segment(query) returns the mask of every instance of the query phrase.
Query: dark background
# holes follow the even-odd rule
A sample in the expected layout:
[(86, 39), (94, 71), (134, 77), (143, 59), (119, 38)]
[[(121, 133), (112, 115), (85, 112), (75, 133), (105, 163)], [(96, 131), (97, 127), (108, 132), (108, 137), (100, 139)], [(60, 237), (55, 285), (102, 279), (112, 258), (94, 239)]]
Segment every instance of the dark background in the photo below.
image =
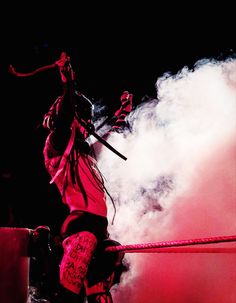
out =
[(11, 63), (19, 72), (29, 72), (39, 67), (54, 63), (59, 57), (61, 51), (66, 51), (71, 57), (73, 67), (76, 72), (80, 90), (94, 102), (105, 106), (108, 113), (118, 108), (120, 95), (123, 90), (128, 90), (134, 94), (134, 108), (147, 97), (156, 97), (156, 79), (167, 72), (174, 74), (186, 66), (192, 70), (197, 61), (203, 59), (212, 59), (223, 60), (229, 57), (235, 57), (236, 47), (234, 9), (230, 6), (212, 6), (207, 10), (205, 4), (191, 4), (191, 7), (175, 6), (169, 1), (164, 9), (157, 3), (150, 4), (141, 4), (129, 7), (116, 2), (101, 5), (87, 2), (88, 7), (81, 7), (67, 3), (48, 8), (49, 4), (44, 6), (34, 3), (30, 6), (21, 4), (17, 8), (12, 4), (2, 10), (1, 33), (0, 79), (1, 91), (1, 154), (0, 172), (1, 178), (1, 218), (0, 222), (2, 226), (17, 226), (33, 228), (39, 225), (49, 225), (52, 231), (56, 233), (64, 215), (67, 211), (61, 203), (56, 188), (49, 184), (49, 178), (44, 169), (42, 151), (46, 134), (41, 125), (43, 115), (61, 91), (61, 85), (58, 71), (54, 68), (31, 77), (16, 77), (8, 73), (8, 68)]

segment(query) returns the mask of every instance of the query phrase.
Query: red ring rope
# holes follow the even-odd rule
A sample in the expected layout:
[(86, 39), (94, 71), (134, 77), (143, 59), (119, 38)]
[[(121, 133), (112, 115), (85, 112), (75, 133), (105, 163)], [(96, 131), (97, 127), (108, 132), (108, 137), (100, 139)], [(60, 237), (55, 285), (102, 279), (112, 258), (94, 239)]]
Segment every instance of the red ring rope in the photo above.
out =
[[(231, 242), (236, 241), (236, 236), (220, 236), (216, 237), (213, 237), (203, 238), (184, 240), (168, 241), (152, 243), (136, 244), (125, 245), (111, 246), (106, 248), (105, 251), (108, 252), (115, 252), (119, 251), (132, 252), (139, 252), (143, 251), (147, 249), (148, 251), (145, 252), (154, 252), (154, 251), (150, 251), (150, 249), (159, 249), (155, 251), (157, 252), (163, 252), (165, 251), (161, 248), (167, 247), (171, 247), (184, 246), (202, 244), (208, 244), (226, 242)], [(200, 252), (200, 250), (207, 252), (207, 251), (208, 250), (204, 249), (198, 248), (198, 252)], [(209, 249), (208, 252), (216, 252), (215, 248), (215, 251), (213, 249)], [(190, 252), (189, 248), (184, 250), (186, 251), (181, 251), (184, 252)], [(176, 248), (175, 247), (176, 251), (171, 251), (174, 252), (178, 252)], [(231, 249), (231, 252), (234, 252), (234, 249)], [(223, 250), (222, 251), (226, 252), (227, 249)], [(216, 249), (220, 251), (220, 248)], [(195, 252), (197, 252), (197, 249), (195, 249)], [(193, 249), (192, 252), (194, 252)]]

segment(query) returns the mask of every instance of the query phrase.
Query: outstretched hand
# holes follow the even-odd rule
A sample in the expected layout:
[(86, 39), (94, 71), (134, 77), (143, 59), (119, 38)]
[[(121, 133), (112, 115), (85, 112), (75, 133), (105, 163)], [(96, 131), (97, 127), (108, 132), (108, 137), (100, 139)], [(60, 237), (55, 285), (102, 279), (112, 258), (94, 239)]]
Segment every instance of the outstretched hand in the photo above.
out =
[(118, 117), (125, 111), (127, 114), (131, 112), (132, 108), (132, 106), (133, 94), (129, 93), (128, 91), (124, 91), (121, 95), (120, 99), (121, 103), (122, 103), (120, 108), (115, 112), (115, 117)]
[(60, 56), (60, 59), (55, 62), (55, 63), (59, 68), (60, 73), (62, 82), (66, 84), (70, 76), (71, 81), (72, 80), (74, 80), (74, 73), (71, 67), (70, 62), (70, 57), (65, 53), (67, 52), (62, 52)]
[(129, 100), (132, 104), (133, 94), (130, 94), (128, 91), (124, 91), (121, 96), (120, 99), (121, 103), (122, 102)]

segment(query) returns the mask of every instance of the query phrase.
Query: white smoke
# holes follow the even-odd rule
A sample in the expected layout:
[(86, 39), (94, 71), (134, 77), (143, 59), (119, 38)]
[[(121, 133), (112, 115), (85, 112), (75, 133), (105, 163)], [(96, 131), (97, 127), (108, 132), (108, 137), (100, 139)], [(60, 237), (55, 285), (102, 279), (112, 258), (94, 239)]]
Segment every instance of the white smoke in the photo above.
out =
[[(130, 244), (227, 235), (236, 235), (236, 60), (230, 59), (222, 61), (204, 59), (196, 63), (193, 70), (185, 67), (175, 75), (165, 74), (156, 81), (157, 98), (141, 104), (128, 117), (132, 129), (121, 134), (113, 133), (108, 142), (127, 158), (126, 162), (103, 146), (98, 162), (107, 182), (107, 189), (115, 200), (117, 211), (114, 223), (109, 226), (111, 237), (123, 244)], [(124, 276), (119, 286), (113, 288), (114, 302), (139, 303), (196, 302), (207, 303), (211, 302), (232, 303), (236, 302), (236, 258), (235, 254), (228, 255), (220, 254), (136, 254), (126, 254), (126, 258), (130, 264), (130, 269)], [(109, 203), (109, 214), (110, 222), (114, 213), (113, 206)]]

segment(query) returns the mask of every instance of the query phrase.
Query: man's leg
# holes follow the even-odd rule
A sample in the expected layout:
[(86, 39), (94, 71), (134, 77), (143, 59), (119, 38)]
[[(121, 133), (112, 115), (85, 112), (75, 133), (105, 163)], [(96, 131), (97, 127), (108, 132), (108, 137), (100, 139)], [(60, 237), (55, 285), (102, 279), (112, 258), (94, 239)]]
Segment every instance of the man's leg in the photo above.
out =
[(85, 283), (85, 289), (87, 296), (88, 303), (111, 303), (113, 302), (112, 297), (110, 292), (110, 288), (112, 287), (114, 279), (114, 273), (112, 273), (109, 277), (101, 282), (97, 283), (97, 284), (90, 287), (88, 285), (86, 280)]
[(110, 239), (106, 239), (102, 244), (100, 248), (100, 253), (97, 254), (90, 266), (89, 271), (86, 278), (84, 282), (85, 289), (87, 297), (88, 303), (111, 303), (113, 302), (110, 290), (113, 285), (119, 283), (122, 272), (127, 270), (126, 266), (122, 262), (124, 256), (124, 252), (120, 252), (109, 254), (104, 251), (106, 247), (111, 246), (119, 245), (120, 243)]
[(84, 303), (88, 302), (86, 300), (85, 294), (83, 289), (79, 295), (72, 292), (61, 286), (59, 288), (52, 298), (52, 302), (50, 299), (50, 302), (55, 303)]
[(63, 241), (63, 246), (64, 252), (63, 257), (60, 264), (60, 283), (64, 288), (73, 293), (79, 295), (83, 286), (87, 271), (97, 244), (97, 240), (94, 234), (87, 231), (82, 231), (70, 236)]
[(100, 293), (91, 295), (87, 297), (88, 303), (113, 303), (112, 297), (110, 293), (111, 292), (106, 292), (108, 293)]
[[(103, 278), (102, 281), (99, 282), (94, 285), (90, 285), (89, 287), (89, 283), (87, 279), (86, 279), (84, 284), (85, 286), (85, 290), (87, 297), (88, 303), (111, 303), (113, 302), (110, 290), (113, 284), (114, 284), (115, 272), (112, 272), (107, 278)], [(97, 274), (99, 274), (99, 272), (95, 273), (94, 271), (95, 276)]]

